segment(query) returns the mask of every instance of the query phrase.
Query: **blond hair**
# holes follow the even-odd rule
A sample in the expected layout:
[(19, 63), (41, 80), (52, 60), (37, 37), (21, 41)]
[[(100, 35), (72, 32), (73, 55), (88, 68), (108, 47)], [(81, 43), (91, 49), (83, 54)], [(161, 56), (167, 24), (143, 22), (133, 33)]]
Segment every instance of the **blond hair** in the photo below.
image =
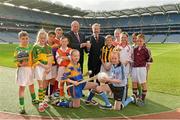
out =
[(45, 35), (45, 38), (47, 42), (48, 36), (47, 32), (43, 29), (40, 29), (37, 34), (36, 40), (35, 44), (39, 44), (39, 38), (43, 35)]
[(120, 52), (119, 51), (115, 51), (113, 50), (110, 54), (110, 61), (112, 57), (113, 56), (117, 55), (119, 60), (120, 60)]
[(138, 34), (137, 37), (138, 38), (143, 38), (141, 39), (145, 40), (145, 38), (144, 34), (140, 33), (142, 34)]

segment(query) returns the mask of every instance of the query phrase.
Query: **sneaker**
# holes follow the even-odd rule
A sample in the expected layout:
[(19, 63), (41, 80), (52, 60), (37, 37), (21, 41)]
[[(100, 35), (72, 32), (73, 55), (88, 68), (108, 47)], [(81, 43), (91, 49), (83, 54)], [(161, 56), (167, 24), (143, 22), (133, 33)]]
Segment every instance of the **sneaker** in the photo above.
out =
[(38, 111), (40, 112), (44, 112), (45, 110), (43, 103), (39, 103)]
[(58, 91), (54, 93), (54, 97), (59, 97), (59, 91)]
[(49, 96), (45, 96), (44, 101), (48, 103), (49, 102), (50, 102)]
[(112, 105), (107, 105), (109, 106), (105, 105), (99, 105), (99, 108), (102, 109), (107, 109), (111, 110), (112, 109)]
[(122, 110), (124, 108), (124, 104), (122, 102), (120, 110)]
[(97, 104), (99, 103), (94, 100), (89, 101), (85, 100), (85, 104), (88, 105), (95, 105), (93, 106), (99, 105)]
[(43, 102), (43, 106), (45, 109), (49, 107), (48, 103), (47, 102)]
[(61, 101), (63, 102), (58, 102), (56, 105), (60, 107), (64, 107), (68, 108), (69, 106), (69, 102), (67, 101)]
[(85, 94), (83, 92), (82, 97), (85, 97)]
[(145, 103), (142, 99), (138, 98), (136, 104), (136, 105), (141, 107), (145, 106)]
[(39, 100), (35, 99), (33, 101), (32, 99), (32, 104), (35, 105), (35, 104), (39, 104)]
[(25, 107), (24, 106), (20, 106), (19, 109), (19, 113), (21, 114), (25, 114), (26, 112), (25, 111)]
[(51, 98), (50, 104), (55, 105), (60, 101), (60, 100), (56, 98), (56, 100), (54, 97), (52, 100)]

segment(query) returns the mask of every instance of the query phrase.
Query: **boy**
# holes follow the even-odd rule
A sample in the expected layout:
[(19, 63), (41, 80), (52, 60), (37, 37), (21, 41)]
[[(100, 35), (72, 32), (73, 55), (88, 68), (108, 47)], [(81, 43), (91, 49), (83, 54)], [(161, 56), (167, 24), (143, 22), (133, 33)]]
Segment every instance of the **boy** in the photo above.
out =
[(17, 72), (16, 77), (17, 75), (16, 81), (17, 79), (17, 83), (19, 86), (19, 106), (20, 104), (19, 110), (20, 114), (25, 114), (24, 96), (25, 87), (28, 86), (31, 94), (32, 102), (34, 104), (38, 103), (38, 100), (37, 102), (36, 97), (34, 89), (34, 84), (33, 75), (32, 64), (31, 47), (28, 45), (29, 41), (28, 33), (26, 31), (23, 31), (19, 32), (18, 36), (20, 43), (18, 47), (16, 49), (14, 55), (16, 60), (17, 68)]
[[(54, 47), (53, 48), (54, 42), (54, 40), (56, 35), (54, 31), (49, 31), (48, 34), (48, 38), (47, 43), (52, 49), (53, 58), (51, 72), (50, 70), (51, 74), (51, 78), (48, 83), (48, 85), (46, 91), (46, 95), (45, 99), (48, 103), (49, 101), (49, 97), (51, 99), (54, 87), (55, 79), (57, 76), (57, 64), (55, 56), (56, 56), (56, 52), (58, 48)], [(49, 84), (50, 82), (50, 86)], [(48, 96), (49, 95), (51, 96)]]
[(144, 44), (145, 43), (144, 39), (145, 41), (145, 36), (143, 34), (139, 34), (137, 37), (137, 45), (138, 45), (135, 49), (134, 47), (133, 57), (134, 59), (132, 73), (132, 79), (133, 83), (132, 86), (133, 90), (133, 94), (137, 96), (137, 90), (138, 84), (141, 84), (142, 90), (142, 97), (137, 100), (141, 102), (138, 102), (138, 105), (143, 106), (144, 106), (145, 102), (145, 99), (147, 91), (147, 83), (146, 85), (147, 71), (148, 71), (150, 67), (150, 63), (152, 62), (151, 54), (150, 56), (149, 51)]

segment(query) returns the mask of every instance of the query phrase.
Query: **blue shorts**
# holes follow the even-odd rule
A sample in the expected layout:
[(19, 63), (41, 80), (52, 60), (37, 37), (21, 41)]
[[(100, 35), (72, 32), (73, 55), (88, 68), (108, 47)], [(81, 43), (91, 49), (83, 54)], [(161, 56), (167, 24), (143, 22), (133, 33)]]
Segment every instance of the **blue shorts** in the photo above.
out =
[(67, 91), (69, 95), (73, 98), (81, 98), (82, 96), (82, 91), (84, 88), (86, 84), (86, 82), (84, 83), (77, 85), (79, 86), (75, 86), (68, 88), (68, 90)]

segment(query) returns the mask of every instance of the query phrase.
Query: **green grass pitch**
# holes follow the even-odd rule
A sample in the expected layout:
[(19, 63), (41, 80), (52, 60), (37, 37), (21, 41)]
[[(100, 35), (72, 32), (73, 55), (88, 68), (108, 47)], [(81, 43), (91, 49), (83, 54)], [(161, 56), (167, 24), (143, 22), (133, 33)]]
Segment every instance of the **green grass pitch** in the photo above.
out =
[[(151, 48), (154, 61), (149, 72), (148, 85), (147, 105), (144, 107), (138, 107), (132, 104), (131, 104), (126, 108), (121, 111), (114, 111), (102, 110), (95, 106), (85, 106), (83, 102), (79, 109), (72, 109), (55, 107), (53, 106), (44, 113), (39, 113), (36, 108), (36, 106), (33, 106), (30, 101), (31, 101), (28, 89), (26, 89), (25, 101), (25, 105), (27, 114), (34, 115), (44, 115), (52, 117), (56, 116), (60, 117), (71, 118), (97, 118), (104, 117), (127, 116), (145, 114), (153, 113), (171, 110), (180, 107), (180, 76), (179, 72), (180, 64), (180, 44), (149, 44), (148, 47)], [(0, 67), (0, 99), (0, 111), (18, 113), (18, 87), (15, 83), (15, 72), (13, 60), (13, 51), (17, 45), (11, 44), (0, 44), (0, 66), (6, 66), (4, 67)], [(96, 97), (95, 99), (100, 102), (102, 102), (100, 98)], [(87, 55), (85, 58), (85, 63), (87, 63)], [(84, 63), (85, 67), (87, 66)], [(37, 89), (37, 83), (36, 86)], [(131, 91), (128, 92), (131, 93)]]

